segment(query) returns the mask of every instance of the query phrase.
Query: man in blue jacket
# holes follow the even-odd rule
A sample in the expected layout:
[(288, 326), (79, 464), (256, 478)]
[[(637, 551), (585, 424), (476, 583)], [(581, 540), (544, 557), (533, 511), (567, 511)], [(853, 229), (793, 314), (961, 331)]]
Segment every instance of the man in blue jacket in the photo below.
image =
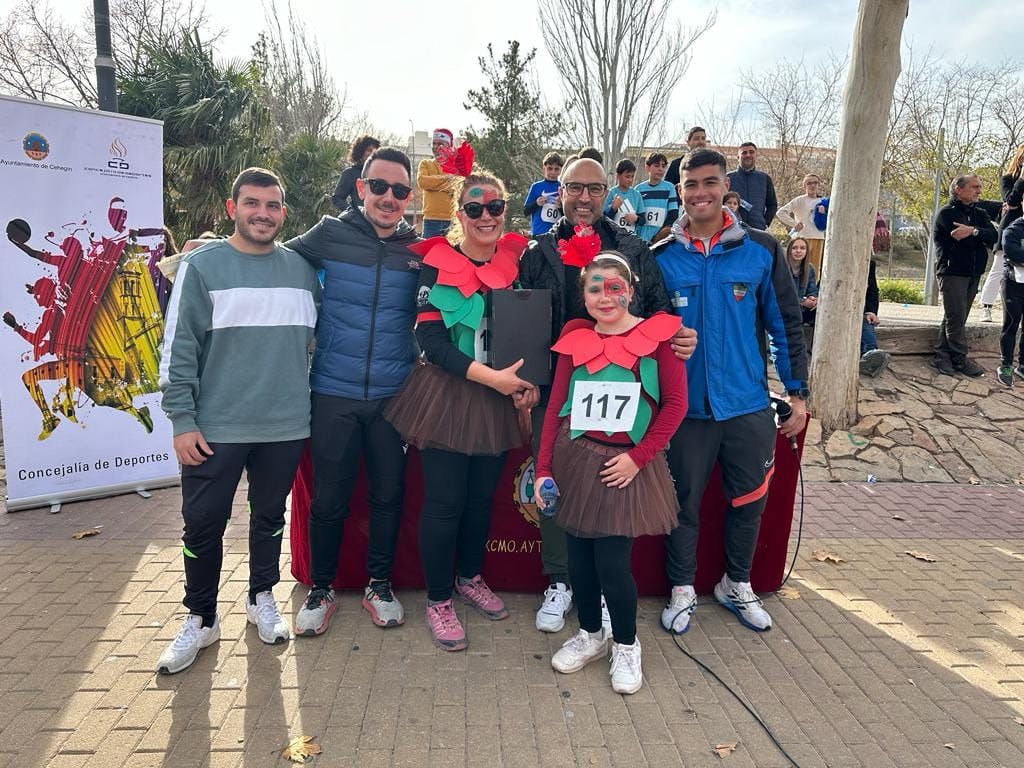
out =
[(310, 375), (312, 395), (311, 443), (315, 478), (309, 525), (312, 588), (295, 621), (295, 634), (309, 636), (324, 633), (336, 606), (331, 585), (336, 575), (338, 552), (361, 457), (365, 458), (369, 482), (370, 525), (367, 566), (370, 578), (362, 603), (377, 626), (397, 626), (404, 621), (403, 608), (392, 592), (390, 578), (401, 517), (404, 488), (405, 455), (402, 440), (382, 413), (404, 382), (417, 355), (413, 333), (419, 262), (407, 246), (419, 240), (403, 217), (411, 195), (409, 158), (397, 149), (381, 147), (369, 156), (355, 185), (364, 207), (348, 209), (338, 217), (326, 216), (308, 232), (286, 244), (325, 272), (324, 290)]
[(687, 363), (688, 415), (671, 441), (668, 458), (680, 504), (679, 525), (667, 539), (667, 569), (672, 592), (661, 622), (668, 631), (685, 633), (696, 604), (694, 582), (701, 497), (716, 461), (720, 466), (729, 507), (725, 527), (726, 574), (715, 588), (716, 599), (735, 613), (744, 625), (759, 631), (770, 629), (772, 620), (750, 586), (750, 572), (761, 519), (773, 470), (776, 428), (769, 398), (766, 371), (766, 333), (771, 335), (777, 372), (785, 387), (794, 413), (781, 426), (785, 436), (798, 435), (806, 420), (807, 366), (798, 299), (786, 259), (774, 238), (763, 232), (742, 227), (721, 203), (729, 187), (724, 156), (706, 148), (687, 155), (681, 167), (682, 200), (685, 214), (673, 227), (672, 236), (654, 249), (670, 300), (686, 326), (695, 328), (701, 341)]
[(740, 214), (743, 220), (748, 226), (763, 230), (767, 229), (773, 220), (778, 209), (777, 198), (772, 179), (766, 172), (756, 169), (757, 146), (749, 141), (741, 144), (738, 153), (739, 167), (728, 174), (730, 189), (740, 194), (741, 202)]

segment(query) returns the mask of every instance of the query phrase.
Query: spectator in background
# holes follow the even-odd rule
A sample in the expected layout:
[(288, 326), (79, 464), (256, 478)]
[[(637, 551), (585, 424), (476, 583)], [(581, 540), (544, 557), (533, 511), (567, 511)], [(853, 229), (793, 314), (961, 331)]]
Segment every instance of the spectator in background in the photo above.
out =
[(739, 211), (741, 200), (739, 193), (730, 191), (723, 196), (723, 205), (739, 217)]
[(663, 153), (655, 152), (646, 157), (645, 166), (649, 176), (648, 180), (637, 185), (636, 189), (642, 198), (646, 212), (643, 220), (637, 230), (637, 235), (649, 243), (659, 239), (659, 234), (664, 230), (666, 234), (678, 217), (679, 209), (679, 197), (675, 186), (664, 180), (665, 171), (667, 166), (667, 158)]
[(795, 237), (787, 244), (786, 255), (787, 263), (794, 282), (802, 313), (802, 323), (805, 347), (809, 356), (812, 344), (819, 290), (814, 267), (808, 260), (809, 246), (807, 240), (802, 237)]
[(331, 200), (337, 210), (341, 212), (350, 207), (358, 207), (362, 205), (362, 201), (356, 188), (356, 180), (361, 177), (364, 163), (371, 153), (381, 146), (379, 140), (369, 135), (363, 135), (356, 139), (352, 145), (349, 154), (350, 165), (342, 172)]
[(614, 221), (616, 225), (635, 233), (638, 221), (645, 215), (646, 211), (643, 199), (639, 191), (633, 187), (636, 170), (635, 164), (630, 159), (622, 159), (617, 164), (615, 169), (618, 185), (609, 191), (604, 208), (604, 215)]
[(561, 216), (559, 197), (560, 183), (559, 178), (563, 165), (561, 155), (550, 151), (542, 160), (544, 177), (532, 184), (524, 203), (524, 214), (531, 217), (531, 236), (536, 237), (547, 232)]
[(692, 151), (706, 147), (707, 143), (705, 129), (699, 126), (694, 126), (689, 131), (686, 138), (687, 151), (681, 156), (672, 160), (665, 175), (665, 180), (673, 185), (677, 185), (680, 181), (680, 166), (685, 155)]
[(444, 154), (451, 151), (454, 143), (454, 137), (451, 131), (445, 128), (438, 128), (433, 132), (432, 143), (433, 158), (421, 160), (418, 166), (416, 183), (423, 192), (423, 206), (422, 211), (423, 221), (422, 234), (423, 238), (446, 235), (450, 227), (453, 210), (453, 191), (458, 181), (458, 177), (444, 173), (441, 166), (440, 159)]
[(603, 156), (597, 148), (592, 146), (588, 146), (581, 149), (577, 156), (579, 158), (591, 159), (603, 166)]
[[(885, 370), (891, 359), (890, 353), (878, 349), (875, 328), (879, 323), (878, 313), (879, 303), (879, 291), (876, 275), (876, 260), (872, 257), (869, 262), (869, 271), (865, 299), (860, 350), (861, 354), (859, 365), (859, 374), (877, 378)], [(880, 252), (875, 248), (875, 253)]]
[(943, 304), (944, 315), (931, 365), (942, 374), (951, 375), (960, 372), (971, 377), (983, 376), (984, 369), (968, 357), (968, 348), (965, 330), (967, 316), (987, 264), (988, 248), (997, 242), (997, 232), (985, 210), (977, 205), (981, 191), (981, 180), (976, 174), (958, 175), (950, 186), (951, 200), (937, 213), (932, 234), (936, 248), (936, 273)]
[(749, 141), (740, 145), (738, 156), (739, 167), (728, 174), (729, 188), (741, 195), (741, 216), (744, 222), (754, 228), (764, 230), (768, 228), (776, 214), (778, 207), (775, 189), (771, 177), (766, 173), (756, 169), (757, 146)]
[(816, 226), (813, 214), (818, 203), (822, 198), (820, 191), (820, 177), (816, 174), (806, 174), (803, 180), (804, 194), (791, 200), (777, 211), (777, 217), (782, 224), (789, 228), (793, 237), (798, 235), (807, 242), (807, 261), (820, 277), (822, 270), (825, 231)]
[(1024, 165), (1024, 144), (1016, 150), (1007, 168), (1007, 173), (1001, 177), (1001, 188), (1002, 198), (1001, 202), (989, 201), (980, 201), (993, 221), (998, 221), (1000, 238), (996, 246), (992, 267), (981, 291), (980, 300), (982, 307), (982, 321), (992, 322), (992, 308), (998, 295), (1004, 276), (1004, 259), (1001, 255), (1002, 234), (1013, 221), (1021, 217), (1024, 192), (1024, 176), (1022, 176), (1022, 165)]
[[(1024, 218), (1020, 218), (1020, 211), (1018, 206), (1018, 216), (1002, 231), (1002, 250), (1004, 258), (1003, 306), (1004, 310), (1003, 323), (1000, 339), (1001, 365), (997, 372), (999, 382), (1005, 386), (1012, 386), (1014, 375), (1024, 380), (1024, 335), (1021, 336), (1017, 359), (1018, 365), (1013, 369), (1013, 358), (1014, 348), (1017, 344), (1017, 335), (1024, 312)], [(1024, 153), (1019, 153), (1018, 157), (1024, 157)]]

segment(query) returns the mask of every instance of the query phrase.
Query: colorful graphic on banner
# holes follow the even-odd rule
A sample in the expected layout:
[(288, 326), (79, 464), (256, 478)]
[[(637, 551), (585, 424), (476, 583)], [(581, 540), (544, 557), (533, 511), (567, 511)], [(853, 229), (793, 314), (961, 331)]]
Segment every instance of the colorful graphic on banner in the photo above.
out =
[[(177, 476), (170, 426), (160, 410), (157, 382), (163, 315), (171, 286), (155, 267), (165, 250), (162, 225), (162, 129), (158, 123), (0, 98), (0, 215), (7, 225), (0, 249), (6, 279), (0, 286), (0, 305), (4, 326), (0, 326), (0, 379), (9, 509), (169, 483)], [(29, 161), (12, 156), (11, 146), (19, 146)]]

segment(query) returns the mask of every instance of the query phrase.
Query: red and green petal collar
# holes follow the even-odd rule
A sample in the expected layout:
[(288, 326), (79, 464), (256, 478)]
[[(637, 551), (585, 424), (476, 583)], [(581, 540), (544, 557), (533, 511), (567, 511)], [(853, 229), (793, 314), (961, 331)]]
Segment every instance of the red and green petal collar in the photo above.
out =
[(410, 250), (422, 257), (424, 263), (438, 270), (437, 285), (456, 287), (466, 299), (478, 291), (509, 288), (518, 278), (519, 258), (528, 245), (527, 239), (519, 234), (510, 232), (503, 235), (497, 242), (495, 253), (487, 263), (477, 266), (466, 256), (458, 251), (443, 237), (434, 237), (409, 246)]
[(631, 370), (639, 358), (653, 354), (659, 343), (671, 339), (681, 326), (681, 317), (660, 311), (637, 325), (627, 333), (613, 336), (602, 336), (596, 332), (593, 321), (582, 319), (573, 320), (566, 324), (559, 339), (551, 348), (555, 352), (571, 356), (574, 367), (586, 366), (587, 371), (592, 374), (612, 364)]

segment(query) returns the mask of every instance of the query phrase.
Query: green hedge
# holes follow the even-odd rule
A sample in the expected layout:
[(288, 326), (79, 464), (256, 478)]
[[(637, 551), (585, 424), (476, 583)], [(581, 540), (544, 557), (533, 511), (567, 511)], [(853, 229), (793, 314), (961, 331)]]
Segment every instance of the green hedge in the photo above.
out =
[(916, 282), (904, 279), (885, 279), (878, 280), (880, 301), (904, 304), (924, 304), (923, 292)]

